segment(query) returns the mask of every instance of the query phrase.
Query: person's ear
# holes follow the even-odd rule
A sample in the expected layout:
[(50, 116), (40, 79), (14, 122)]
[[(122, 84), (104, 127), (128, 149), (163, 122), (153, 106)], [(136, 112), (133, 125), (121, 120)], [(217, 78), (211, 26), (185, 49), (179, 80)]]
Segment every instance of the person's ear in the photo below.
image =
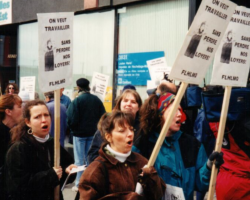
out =
[(25, 119), (25, 122), (28, 127), (31, 127), (30, 122), (28, 119)]
[(9, 116), (11, 116), (12, 110), (8, 109), (5, 109), (5, 114)]
[(112, 141), (112, 137), (110, 133), (105, 133), (105, 138), (110, 144)]

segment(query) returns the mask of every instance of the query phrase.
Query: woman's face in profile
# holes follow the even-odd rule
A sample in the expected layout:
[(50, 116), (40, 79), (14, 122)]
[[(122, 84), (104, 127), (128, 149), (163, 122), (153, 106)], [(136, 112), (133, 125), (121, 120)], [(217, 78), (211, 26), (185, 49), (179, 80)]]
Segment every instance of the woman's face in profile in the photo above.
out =
[(227, 37), (230, 42), (232, 39), (232, 32), (228, 32)]
[[(172, 135), (176, 132), (180, 130), (181, 124), (181, 118), (182, 114), (181, 112), (181, 108), (179, 105), (179, 107), (175, 114), (171, 124), (170, 125), (167, 135), (171, 136)], [(164, 122), (166, 121), (167, 117), (170, 113), (171, 109), (173, 105), (172, 103), (166, 110), (163, 115), (162, 117), (163, 117)]]
[(200, 34), (204, 32), (205, 28), (205, 24), (203, 22), (200, 26), (199, 31)]

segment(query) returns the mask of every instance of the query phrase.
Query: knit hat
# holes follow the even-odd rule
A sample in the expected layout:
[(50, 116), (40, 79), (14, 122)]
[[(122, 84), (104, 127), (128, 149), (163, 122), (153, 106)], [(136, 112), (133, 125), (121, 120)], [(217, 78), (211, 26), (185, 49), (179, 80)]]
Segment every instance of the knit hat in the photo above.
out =
[(122, 93), (123, 92), (127, 89), (131, 89), (136, 91), (136, 90), (135, 86), (134, 86), (130, 84), (126, 85), (123, 87)]
[(174, 100), (175, 99), (175, 95), (174, 95), (171, 93), (166, 93), (162, 95), (161, 95), (158, 101), (158, 111), (160, 116), (162, 116), (166, 110)]
[(76, 81), (77, 86), (79, 86), (81, 88), (89, 88), (89, 81), (88, 80), (84, 78), (81, 78)]

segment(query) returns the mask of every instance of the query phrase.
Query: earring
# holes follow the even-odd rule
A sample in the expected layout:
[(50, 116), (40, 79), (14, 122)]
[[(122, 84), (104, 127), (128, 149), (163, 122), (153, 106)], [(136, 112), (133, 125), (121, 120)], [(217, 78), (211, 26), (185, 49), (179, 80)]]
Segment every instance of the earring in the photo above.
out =
[(27, 133), (31, 135), (32, 135), (32, 129), (30, 129), (32, 128), (28, 129)]

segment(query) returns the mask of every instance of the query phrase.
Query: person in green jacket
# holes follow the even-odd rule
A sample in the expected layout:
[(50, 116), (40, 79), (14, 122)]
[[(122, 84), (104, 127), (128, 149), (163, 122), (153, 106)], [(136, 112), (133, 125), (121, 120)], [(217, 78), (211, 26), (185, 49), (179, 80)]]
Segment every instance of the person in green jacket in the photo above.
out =
[[(162, 146), (155, 162), (154, 166), (160, 177), (164, 180), (167, 185), (178, 187), (182, 189), (186, 200), (193, 200), (193, 194), (194, 190), (201, 191), (207, 191), (208, 189), (211, 173), (212, 161), (216, 159), (215, 163), (218, 168), (223, 162), (223, 158), (221, 153), (216, 152), (212, 153), (208, 159), (203, 145), (194, 137), (180, 131), (182, 121), (181, 118), (182, 114), (180, 105), (173, 119)], [(141, 110), (141, 126), (145, 126), (143, 130), (148, 130), (141, 138), (141, 142), (134, 146), (133, 151), (142, 152), (145, 157), (149, 157), (159, 136), (162, 127), (166, 119), (170, 112), (175, 96), (169, 92), (158, 97), (157, 95), (151, 95), (145, 102)], [(179, 194), (169, 194), (175, 196), (178, 200), (181, 196), (180, 192)]]

